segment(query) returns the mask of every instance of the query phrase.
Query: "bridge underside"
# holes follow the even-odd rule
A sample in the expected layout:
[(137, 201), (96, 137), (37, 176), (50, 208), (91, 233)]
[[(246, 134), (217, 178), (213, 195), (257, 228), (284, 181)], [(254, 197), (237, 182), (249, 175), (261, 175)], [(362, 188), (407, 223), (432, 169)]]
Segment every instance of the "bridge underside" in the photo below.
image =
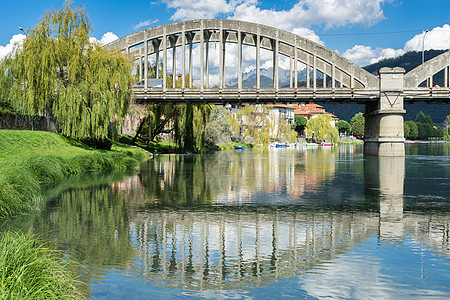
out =
[(379, 92), (375, 90), (371, 91), (365, 90), (324, 88), (320, 89), (305, 88), (297, 89), (286, 88), (276, 89), (267, 88), (261, 89), (237, 89), (229, 88), (221, 89), (217, 88), (203, 89), (168, 89), (164, 92), (162, 88), (153, 88), (149, 89), (141, 88), (135, 88), (134, 93), (138, 102), (154, 102), (159, 103), (163, 102), (180, 103), (212, 103), (216, 104), (239, 103), (263, 103), (286, 102), (307, 102), (311, 101), (324, 102), (353, 102), (364, 103), (376, 100), (379, 96)]
[[(366, 104), (379, 100), (380, 96), (379, 90), (341, 88), (337, 89), (329, 88), (300, 88), (296, 89), (290, 88), (283, 88), (275, 89), (269, 88), (257, 89), (251, 88), (247, 89), (225, 88), (221, 89), (217, 88), (202, 89), (194, 88), (175, 88), (163, 90), (163, 88), (133, 88), (136, 100), (141, 103), (211, 103), (215, 104), (238, 103), (249, 103), (298, 102), (307, 102), (311, 101), (320, 102), (346, 102)], [(434, 103), (438, 102), (445, 103), (450, 103), (450, 88), (419, 88), (421, 89), (407, 90), (397, 94), (402, 97), (405, 103), (415, 103), (419, 102)]]
[[(105, 47), (120, 49), (134, 58), (137, 68), (135, 76), (140, 82), (133, 89), (138, 103), (212, 103), (216, 104), (239, 103), (262, 103), (335, 102), (340, 103), (348, 102), (365, 104), (365, 154), (381, 156), (405, 156), (403, 126), (404, 102), (450, 102), (450, 51), (428, 61), (405, 75), (405, 70), (401, 68), (384, 68), (379, 71), (379, 76), (375, 76), (333, 51), (298, 35), (268, 26), (236, 20), (211, 19), (178, 22), (145, 29), (115, 41)], [(271, 88), (265, 88), (261, 82), (261, 75), (262, 60), (268, 51), (271, 62), (272, 75), (265, 76), (271, 78)], [(252, 65), (254, 59), (255, 77), (255, 86), (251, 88), (244, 88), (244, 60), (248, 60), (247, 64)], [(227, 70), (235, 67), (237, 81), (236, 88), (227, 88)], [(281, 60), (289, 72), (289, 87), (280, 83)], [(151, 87), (147, 79), (153, 77), (161, 81), (160, 87)], [(441, 86), (436, 85), (438, 77), (444, 79), (439, 81)], [(155, 62), (153, 70), (149, 59)]]

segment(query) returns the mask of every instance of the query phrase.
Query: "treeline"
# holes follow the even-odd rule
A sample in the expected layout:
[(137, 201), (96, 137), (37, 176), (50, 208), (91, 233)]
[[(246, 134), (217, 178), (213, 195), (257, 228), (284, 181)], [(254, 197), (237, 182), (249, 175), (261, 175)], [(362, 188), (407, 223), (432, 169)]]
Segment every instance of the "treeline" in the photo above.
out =
[(433, 121), (430, 115), (425, 115), (421, 110), (417, 115), (415, 121), (410, 120), (404, 122), (404, 134), (405, 138), (413, 140), (417, 139), (421, 140), (440, 139), (450, 140), (449, 135), (449, 130), (450, 116), (449, 114), (444, 122), (444, 128), (438, 126), (434, 126)]

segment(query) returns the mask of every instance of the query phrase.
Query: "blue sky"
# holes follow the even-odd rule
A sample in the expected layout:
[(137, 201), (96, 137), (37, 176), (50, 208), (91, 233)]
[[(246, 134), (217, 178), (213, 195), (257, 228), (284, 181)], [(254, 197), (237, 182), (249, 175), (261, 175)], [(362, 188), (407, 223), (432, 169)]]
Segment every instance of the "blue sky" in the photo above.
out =
[[(430, 30), (426, 37), (425, 48), (450, 49), (450, 0), (284, 0), (278, 1), (258, 0), (182, 0), (142, 1), (94, 1), (73, 1), (76, 6), (84, 5), (93, 25), (92, 37), (105, 42), (153, 26), (181, 20), (204, 18), (231, 18), (266, 24), (299, 34), (321, 43), (332, 50), (336, 50), (359, 65), (365, 65), (385, 57), (397, 56), (408, 50), (421, 50), (422, 31), (426, 29)], [(24, 0), (20, 1), (3, 1), (0, 16), (0, 59), (10, 51), (12, 42), (22, 39), (18, 27), (29, 28), (33, 27), (40, 21), (40, 17), (49, 9), (57, 9), (63, 6), (64, 2), (43, 0), (37, 1)], [(391, 32), (384, 34), (378, 34), (383, 32)]]

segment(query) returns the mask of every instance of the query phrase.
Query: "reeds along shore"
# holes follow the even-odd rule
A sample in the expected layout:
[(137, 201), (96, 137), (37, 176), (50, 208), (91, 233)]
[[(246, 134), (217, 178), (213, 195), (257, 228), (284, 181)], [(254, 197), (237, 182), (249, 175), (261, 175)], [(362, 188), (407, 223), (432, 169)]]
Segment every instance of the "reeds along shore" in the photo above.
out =
[[(0, 130), (0, 220), (25, 212), (34, 208), (43, 200), (44, 191), (48, 186), (61, 182), (70, 175), (79, 175), (97, 171), (122, 170), (137, 167), (148, 155), (141, 149), (115, 144), (110, 151), (95, 150), (76, 141), (67, 139), (59, 135), (47, 132), (4, 130)], [(77, 299), (84, 298), (80, 291), (81, 284), (77, 282), (69, 265), (70, 258), (63, 257), (61, 252), (52, 249), (30, 233), (2, 232), (0, 236), (0, 299)]]
[(33, 208), (42, 199), (43, 189), (46, 185), (60, 182), (69, 175), (78, 175), (89, 172), (130, 169), (135, 167), (146, 158), (145, 152), (140, 149), (117, 144), (109, 151), (95, 150), (75, 141), (66, 139), (56, 134), (45, 132), (0, 130), (0, 147), (2, 154), (0, 158), (0, 219), (6, 218)]

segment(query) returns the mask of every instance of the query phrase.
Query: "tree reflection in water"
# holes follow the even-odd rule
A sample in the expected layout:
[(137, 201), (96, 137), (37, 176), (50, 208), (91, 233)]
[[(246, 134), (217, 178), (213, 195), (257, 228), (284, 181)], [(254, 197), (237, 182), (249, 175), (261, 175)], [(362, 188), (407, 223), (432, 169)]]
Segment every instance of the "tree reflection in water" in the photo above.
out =
[[(254, 151), (234, 152), (200, 156), (196, 155), (160, 156), (147, 162), (137, 175), (126, 177), (119, 181), (67, 190), (48, 203), (40, 213), (16, 219), (20, 226), (10, 221), (11, 226), (33, 227), (34, 231), (68, 252), (88, 270), (85, 280), (103, 281), (105, 270), (114, 269), (125, 271), (153, 285), (200, 291), (207, 290), (249, 289), (268, 285), (276, 279), (287, 278), (298, 278), (307, 271), (331, 262), (375, 235), (381, 242), (394, 241), (400, 244), (406, 235), (431, 247), (442, 257), (450, 258), (449, 236), (449, 211), (438, 214), (429, 214), (413, 211), (404, 212), (405, 158), (365, 158), (340, 150), (310, 152), (284, 151), (261, 153)], [(346, 188), (344, 183), (352, 181), (354, 186)], [(357, 199), (349, 204), (342, 199)]]

